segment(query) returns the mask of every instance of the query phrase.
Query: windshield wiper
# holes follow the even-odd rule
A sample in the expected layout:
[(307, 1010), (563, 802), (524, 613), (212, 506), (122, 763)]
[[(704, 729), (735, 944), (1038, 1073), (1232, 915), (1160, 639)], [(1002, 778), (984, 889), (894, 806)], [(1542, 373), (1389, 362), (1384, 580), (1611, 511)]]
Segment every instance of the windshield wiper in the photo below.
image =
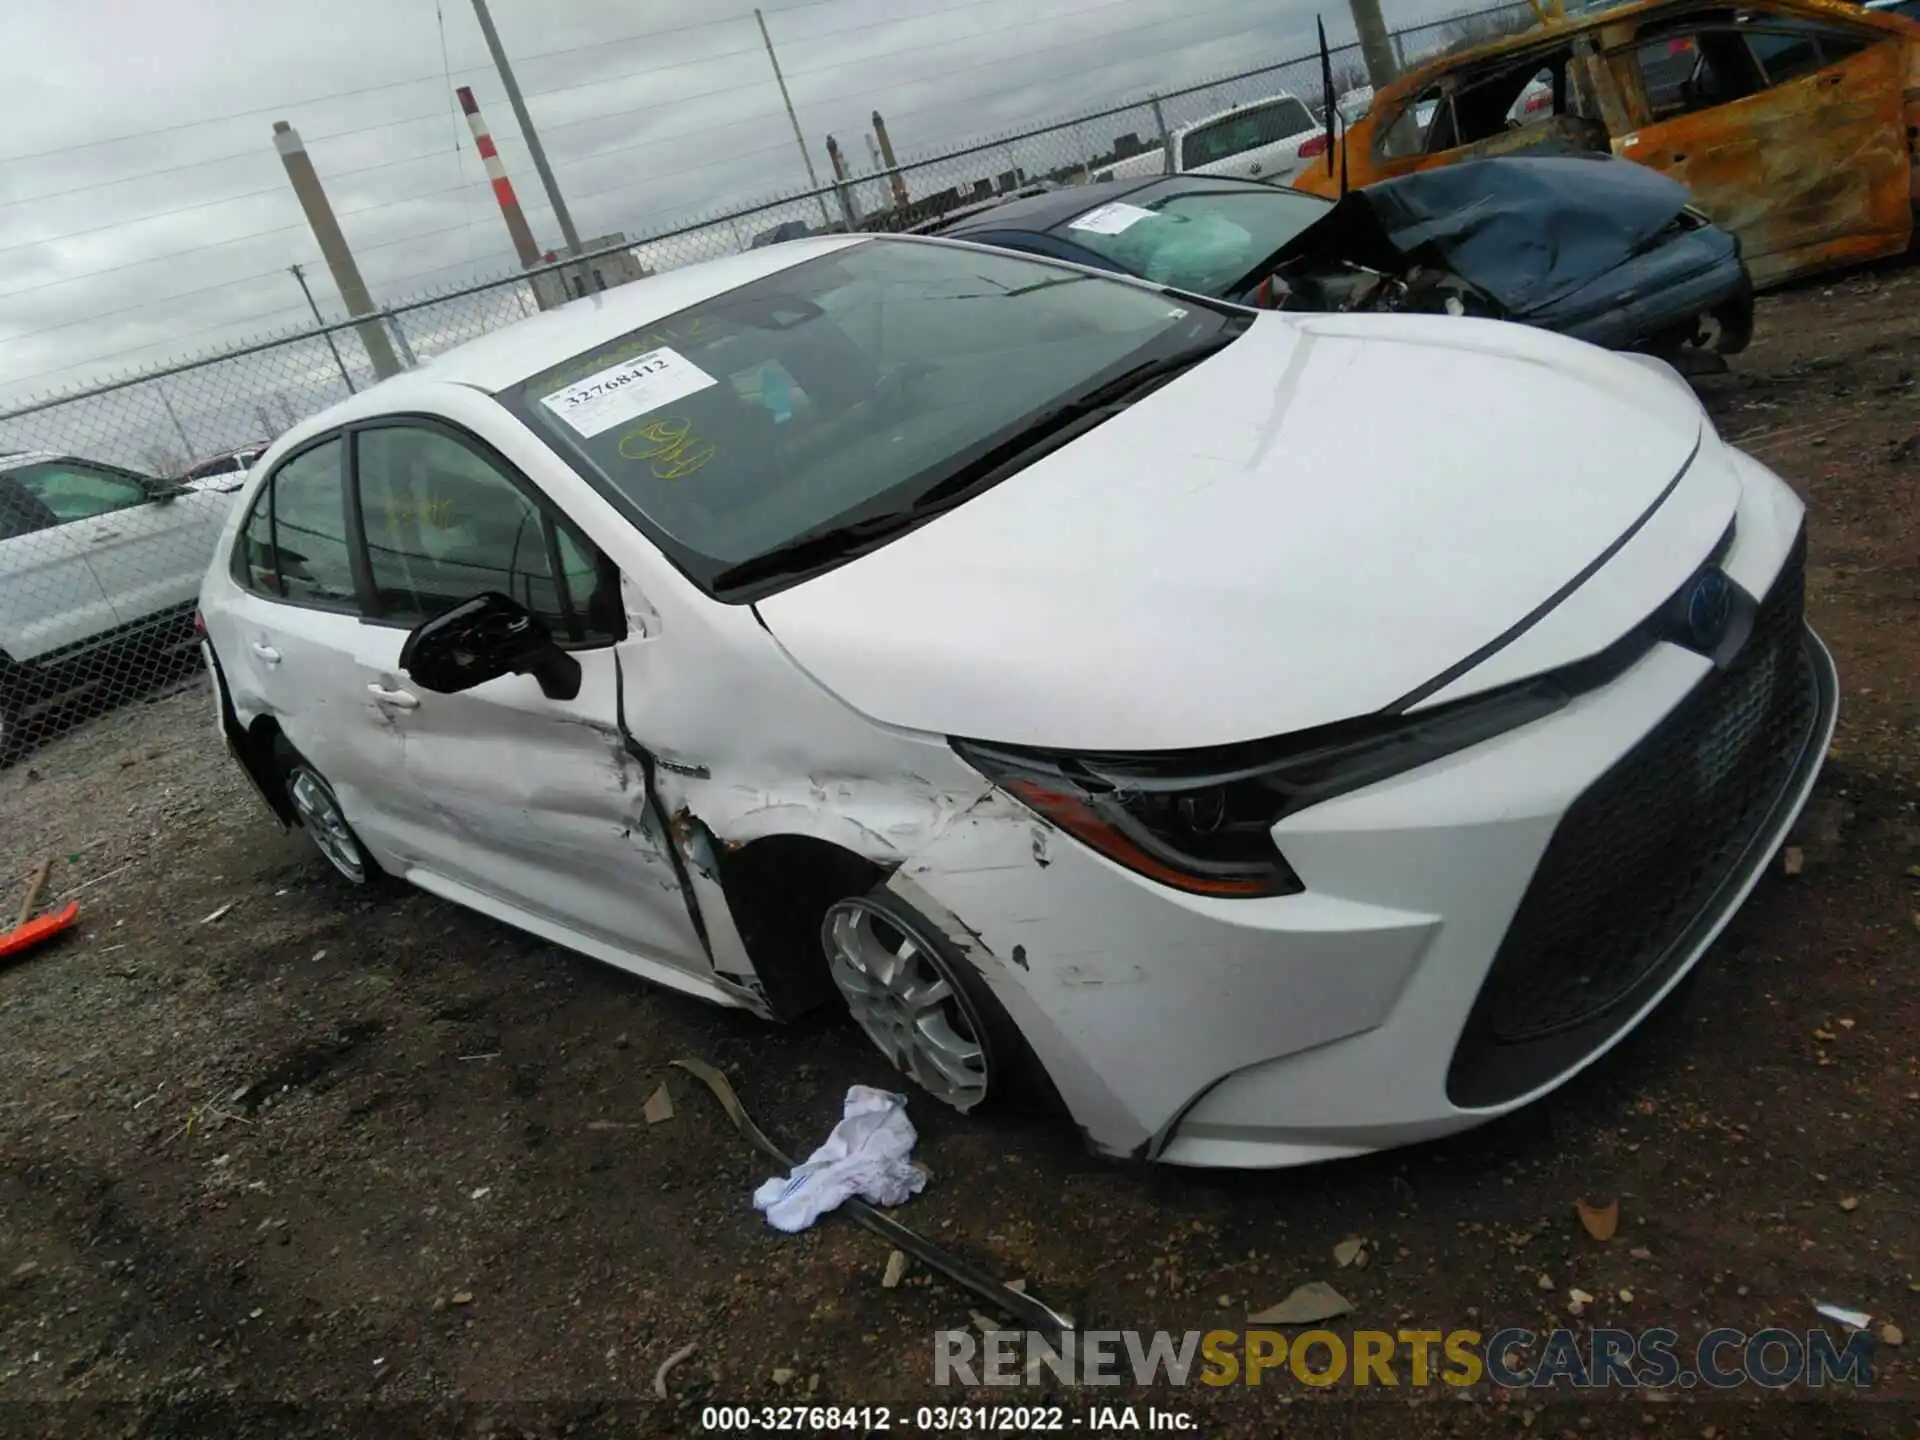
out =
[(708, 584), (714, 592), (735, 589), (758, 581), (803, 572), (835, 560), (846, 558), (917, 522), (921, 517), (911, 509), (890, 511), (851, 522), (829, 525), (805, 532), (766, 551), (723, 568), (712, 576)]
[(1231, 324), (1223, 333), (1172, 355), (1162, 356), (1133, 367), (1098, 386), (1037, 415), (1019, 431), (971, 463), (942, 478), (916, 497), (910, 509), (914, 515), (936, 513), (1042, 458), (1229, 345), (1245, 332), (1245, 324)]
[(1088, 391), (1043, 412), (990, 451), (929, 486), (903, 508), (807, 531), (762, 553), (724, 568), (709, 579), (715, 593), (768, 579), (801, 573), (860, 553), (951, 508), (1073, 440), (1239, 338), (1247, 326), (1232, 323), (1224, 333), (1179, 352), (1144, 362)]

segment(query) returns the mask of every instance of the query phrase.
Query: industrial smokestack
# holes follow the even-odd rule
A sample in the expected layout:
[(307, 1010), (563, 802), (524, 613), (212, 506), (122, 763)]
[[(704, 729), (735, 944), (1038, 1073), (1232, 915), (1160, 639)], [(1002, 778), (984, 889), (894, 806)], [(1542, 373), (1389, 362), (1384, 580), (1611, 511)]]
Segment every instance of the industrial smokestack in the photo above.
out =
[[(375, 308), (310, 158), (297, 132), (284, 119), (273, 122), (274, 143), (348, 313), (355, 316), (374, 316)], [(401, 367), (379, 319), (370, 319), (355, 327), (377, 376), (384, 378), (398, 374)]]
[(876, 109), (871, 116), (873, 131), (877, 139), (881, 155), (889, 173), (888, 178), (896, 207), (903, 209), (910, 203), (907, 188), (903, 178), (899, 173), (895, 156), (883, 117)]
[(844, 222), (849, 230), (857, 229), (863, 218), (851, 188), (848, 184), (849, 172), (844, 157), (836, 139), (831, 134), (826, 137), (826, 147), (834, 173), (836, 194)]
[(523, 268), (530, 268), (541, 264), (541, 254), (490, 133), (480, 113), (471, 87), (461, 85), (456, 92), (461, 108), (467, 118), (477, 151), (482, 159), (518, 258)]

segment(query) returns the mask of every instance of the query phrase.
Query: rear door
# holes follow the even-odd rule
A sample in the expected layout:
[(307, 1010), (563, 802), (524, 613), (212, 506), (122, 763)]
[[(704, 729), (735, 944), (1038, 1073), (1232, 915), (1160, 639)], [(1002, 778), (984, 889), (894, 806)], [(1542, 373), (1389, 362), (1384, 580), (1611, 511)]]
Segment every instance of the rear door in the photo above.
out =
[(113, 610), (88, 563), (85, 549), (71, 526), (62, 524), (40, 499), (9, 474), (0, 474), (0, 651), (15, 662), (29, 662), (111, 631), (116, 626)]
[(1899, 39), (1867, 27), (1756, 9), (1737, 12), (1731, 22), (1642, 30), (1628, 58), (1639, 70), (1643, 104), (1633, 131), (1620, 139), (1619, 154), (1679, 179), (1717, 224), (1738, 234), (1754, 281), (1762, 285), (1826, 266), (1896, 253), (1907, 246), (1912, 223), (1902, 90), (1905, 58)]
[(401, 864), (409, 853), (408, 837), (418, 825), (418, 806), (404, 789), (404, 748), (394, 712), (375, 692), (393, 678), (403, 634), (362, 622), (348, 535), (345, 438), (336, 434), (311, 443), (281, 462), (254, 500), (232, 558), (232, 576), (245, 593), (223, 608), (220, 657), (236, 709), (248, 716), (271, 715), (293, 747), (327, 779), (352, 824), (383, 865)]

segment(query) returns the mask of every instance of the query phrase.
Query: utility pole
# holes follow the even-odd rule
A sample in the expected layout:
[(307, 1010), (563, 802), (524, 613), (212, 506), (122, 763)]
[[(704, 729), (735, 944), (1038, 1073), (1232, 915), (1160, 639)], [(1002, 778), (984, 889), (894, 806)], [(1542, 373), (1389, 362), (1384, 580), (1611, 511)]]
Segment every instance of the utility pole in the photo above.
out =
[[(511, 107), (561, 231), (570, 256), (577, 257), (582, 253), (581, 241), (538, 137), (485, 0), (471, 0), (484, 38), (501, 79)], [(601, 288), (595, 274), (595, 288)]]
[(1380, 0), (1349, 0), (1352, 17), (1370, 82), (1376, 94), (1395, 79), (1399, 73), (1392, 39), (1384, 20)]
[[(288, 267), (300, 286), (317, 324), (324, 327), (326, 322), (316, 302), (300, 265), (296, 263)], [(357, 393), (352, 377), (340, 353), (331, 330), (326, 330), (325, 339), (350, 395)]]
[[(821, 187), (775, 52), (770, 37), (762, 11), (756, 7), (754, 12), (768, 57), (789, 118), (795, 141), (801, 152), (811, 188), (817, 192)], [(825, 196), (821, 193), (818, 197), (824, 226), (831, 227), (832, 220)]]
[[(274, 142), (349, 315), (373, 317), (376, 309), (330, 206), (323, 187), (297, 132), (284, 119), (273, 122)], [(356, 327), (376, 374), (383, 379), (398, 373), (401, 368), (379, 319), (370, 318)]]

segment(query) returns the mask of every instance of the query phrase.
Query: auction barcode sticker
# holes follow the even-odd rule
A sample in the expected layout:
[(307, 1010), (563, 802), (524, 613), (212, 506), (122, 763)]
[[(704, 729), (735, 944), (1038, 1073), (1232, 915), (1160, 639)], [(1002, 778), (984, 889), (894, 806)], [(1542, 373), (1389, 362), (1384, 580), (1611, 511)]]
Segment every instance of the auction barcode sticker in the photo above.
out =
[(601, 371), (543, 397), (540, 402), (581, 435), (590, 437), (717, 383), (716, 379), (671, 348), (663, 347)]
[(1156, 212), (1123, 202), (1110, 202), (1086, 213), (1071, 222), (1067, 228), (1105, 235), (1119, 234), (1142, 220), (1154, 218)]

